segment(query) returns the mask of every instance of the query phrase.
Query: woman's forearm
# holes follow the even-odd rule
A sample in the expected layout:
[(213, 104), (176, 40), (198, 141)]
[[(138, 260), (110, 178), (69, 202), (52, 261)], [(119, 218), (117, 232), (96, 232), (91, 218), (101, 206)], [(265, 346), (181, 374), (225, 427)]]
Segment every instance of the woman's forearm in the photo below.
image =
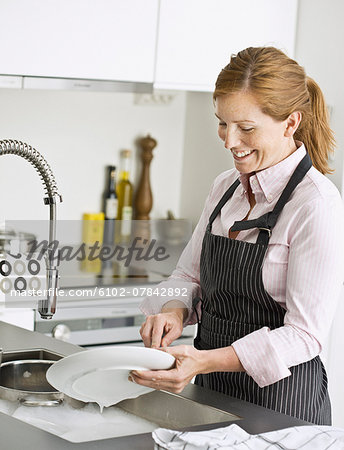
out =
[(206, 374), (212, 372), (241, 372), (245, 371), (233, 347), (229, 346), (230, 347), (225, 347), (211, 350), (207, 350), (201, 351), (202, 353), (201, 364), (202, 368), (200, 373)]
[(166, 312), (176, 312), (181, 318), (183, 322), (185, 321), (188, 316), (189, 312), (189, 311), (185, 304), (182, 302), (178, 300), (171, 300), (163, 305), (161, 312), (163, 313)]

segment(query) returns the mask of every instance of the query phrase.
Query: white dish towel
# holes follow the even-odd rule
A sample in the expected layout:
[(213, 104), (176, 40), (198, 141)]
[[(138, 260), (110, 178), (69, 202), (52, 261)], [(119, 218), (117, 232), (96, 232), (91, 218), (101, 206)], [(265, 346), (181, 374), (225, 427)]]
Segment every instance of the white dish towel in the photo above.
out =
[(227, 427), (198, 432), (181, 432), (160, 428), (156, 429), (152, 434), (155, 444), (155, 449), (192, 450), (198, 450), (202, 449), (212, 450), (216, 449), (227, 450), (293, 450), (297, 449), (308, 450), (344, 450), (344, 429), (327, 426), (300, 426), (254, 435), (249, 434), (236, 424), (232, 424)]

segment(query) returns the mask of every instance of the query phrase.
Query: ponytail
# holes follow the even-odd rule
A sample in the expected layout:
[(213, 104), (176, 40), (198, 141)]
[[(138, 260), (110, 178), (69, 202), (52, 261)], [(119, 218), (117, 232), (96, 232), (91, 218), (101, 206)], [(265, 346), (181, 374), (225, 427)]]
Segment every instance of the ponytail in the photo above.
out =
[(310, 110), (309, 114), (306, 113), (302, 120), (298, 129), (295, 133), (294, 138), (303, 142), (312, 160), (313, 166), (323, 174), (334, 172), (328, 165), (328, 156), (334, 152), (335, 144), (334, 134), (329, 125), (329, 116), (326, 103), (322, 92), (317, 83), (311, 78), (307, 76), (306, 81), (309, 94)]

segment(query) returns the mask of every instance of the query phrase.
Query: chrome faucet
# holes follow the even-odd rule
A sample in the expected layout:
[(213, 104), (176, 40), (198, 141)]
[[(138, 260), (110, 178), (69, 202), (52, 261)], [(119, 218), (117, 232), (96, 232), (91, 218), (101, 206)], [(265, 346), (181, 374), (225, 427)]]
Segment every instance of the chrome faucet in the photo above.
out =
[(47, 298), (39, 301), (38, 310), (43, 319), (51, 319), (56, 310), (57, 293), (58, 283), (58, 277), (59, 255), (57, 249), (56, 256), (53, 247), (56, 236), (56, 206), (57, 202), (62, 202), (62, 196), (58, 194), (55, 178), (50, 167), (47, 162), (39, 152), (28, 144), (14, 140), (0, 140), (0, 156), (8, 154), (12, 154), (22, 157), (31, 163), (38, 173), (43, 183), (46, 195), (44, 198), (44, 204), (49, 205), (50, 214), (49, 223), (49, 239), (45, 257), (47, 282), (46, 288), (47, 290)]

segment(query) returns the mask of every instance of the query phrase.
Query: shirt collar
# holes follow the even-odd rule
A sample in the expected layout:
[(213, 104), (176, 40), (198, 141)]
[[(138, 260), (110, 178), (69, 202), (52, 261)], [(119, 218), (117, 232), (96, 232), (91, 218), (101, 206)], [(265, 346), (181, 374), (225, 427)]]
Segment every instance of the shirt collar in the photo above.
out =
[(242, 194), (243, 193), (248, 191), (248, 183), (250, 183), (253, 194), (262, 193), (268, 202), (272, 202), (283, 190), (295, 169), (306, 153), (305, 145), (297, 140), (296, 145), (299, 147), (289, 156), (275, 165), (260, 171), (250, 176), (247, 174), (240, 174), (239, 178), (243, 188)]

